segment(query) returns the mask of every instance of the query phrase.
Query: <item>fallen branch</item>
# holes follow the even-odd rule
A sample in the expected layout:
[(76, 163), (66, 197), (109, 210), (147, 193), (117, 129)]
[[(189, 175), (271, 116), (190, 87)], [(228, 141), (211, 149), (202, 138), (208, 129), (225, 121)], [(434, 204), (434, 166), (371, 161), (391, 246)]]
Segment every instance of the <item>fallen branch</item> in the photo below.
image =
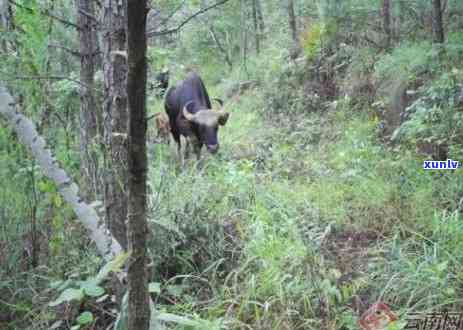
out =
[(79, 190), (76, 184), (59, 165), (57, 161), (53, 156), (44, 139), (38, 134), (33, 122), (18, 111), (12, 97), (5, 88), (0, 87), (0, 115), (4, 117), (13, 128), (17, 134), (21, 143), (28, 147), (31, 153), (37, 161), (46, 177), (47, 177), (55, 183), (59, 192), (66, 202), (70, 204), (79, 220), (88, 231), (100, 254), (104, 259), (108, 261), (122, 252), (121, 246), (109, 233), (103, 221), (101, 221), (94, 208), (79, 197)]
[(179, 30), (191, 20), (199, 15), (204, 13), (211, 9), (212, 9), (224, 4), (230, 0), (222, 0), (220, 1), (207, 7), (203, 8), (187, 18), (175, 28), (159, 31), (148, 31), (146, 35), (149, 38), (156, 36), (166, 35), (169, 34), (178, 32)]

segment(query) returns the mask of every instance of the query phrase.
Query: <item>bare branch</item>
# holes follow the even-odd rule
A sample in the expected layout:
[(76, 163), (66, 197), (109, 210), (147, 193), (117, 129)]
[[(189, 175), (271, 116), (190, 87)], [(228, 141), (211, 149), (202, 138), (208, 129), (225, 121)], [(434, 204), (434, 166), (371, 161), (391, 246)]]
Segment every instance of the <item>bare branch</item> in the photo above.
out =
[(49, 44), (48, 47), (51, 48), (61, 49), (69, 53), (74, 56), (79, 57), (81, 56), (80, 52), (76, 50), (70, 49), (70, 48), (55, 44)]
[(187, 18), (175, 28), (159, 31), (148, 31), (146, 35), (149, 38), (156, 36), (165, 35), (175, 33), (181, 30), (181, 28), (194, 18), (210, 10), (224, 4), (230, 0), (222, 0), (210, 6), (203, 8)]

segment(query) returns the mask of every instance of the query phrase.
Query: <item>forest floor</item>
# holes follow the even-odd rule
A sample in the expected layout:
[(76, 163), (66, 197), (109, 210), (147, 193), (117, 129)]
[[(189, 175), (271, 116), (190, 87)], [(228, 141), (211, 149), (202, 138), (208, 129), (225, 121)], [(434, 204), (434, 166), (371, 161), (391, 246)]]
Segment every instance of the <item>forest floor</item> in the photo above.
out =
[[(150, 153), (153, 157), (150, 178), (152, 189), (159, 192), (152, 199), (152, 222), (164, 243), (163, 247), (152, 245), (154, 250), (168, 255), (174, 251), (170, 262), (157, 265), (164, 278), (176, 274), (168, 282), (183, 287), (183, 296), (166, 287), (163, 297), (175, 301), (173, 311), (197, 314), (206, 319), (218, 319), (230, 328), (269, 329), (356, 329), (356, 318), (374, 302), (383, 301), (394, 307), (400, 306), (399, 314), (413, 305), (419, 306), (423, 288), (443, 289), (448, 282), (444, 278), (420, 288), (422, 275), (415, 274), (415, 267), (441, 267), (441, 273), (448, 264), (442, 265), (440, 250), (433, 255), (422, 243), (433, 239), (418, 231), (416, 221), (433, 213), (432, 177), (422, 172), (420, 160), (416, 155), (405, 154), (398, 158), (394, 152), (384, 147), (379, 136), (377, 119), (366, 112), (355, 112), (343, 106), (329, 107), (324, 112), (295, 115), (272, 115), (271, 119), (264, 119), (265, 105), (259, 89), (228, 102), (226, 108), (231, 114), (229, 121), (220, 131), (221, 150), (216, 157), (208, 157), (202, 169), (190, 164), (178, 172), (174, 150), (165, 145), (154, 145)], [(200, 278), (208, 285), (193, 283)], [(430, 224), (420, 223), (422, 229)], [(192, 290), (185, 296), (185, 289)]]

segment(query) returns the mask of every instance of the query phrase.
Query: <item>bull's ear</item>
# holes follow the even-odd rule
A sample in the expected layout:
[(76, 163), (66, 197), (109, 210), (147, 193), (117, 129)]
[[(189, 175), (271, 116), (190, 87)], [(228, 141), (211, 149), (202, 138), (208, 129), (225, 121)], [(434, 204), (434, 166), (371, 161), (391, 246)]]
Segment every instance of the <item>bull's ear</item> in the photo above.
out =
[(227, 123), (229, 117), (229, 113), (228, 112), (224, 112), (222, 110), (219, 116), (218, 123), (223, 126)]

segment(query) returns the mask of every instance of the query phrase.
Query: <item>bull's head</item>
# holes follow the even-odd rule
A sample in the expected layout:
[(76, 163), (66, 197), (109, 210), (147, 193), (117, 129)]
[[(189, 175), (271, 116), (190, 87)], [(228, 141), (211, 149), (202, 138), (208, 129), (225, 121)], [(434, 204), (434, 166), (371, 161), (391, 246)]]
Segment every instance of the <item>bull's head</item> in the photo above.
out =
[(230, 113), (220, 110), (202, 109), (193, 114), (188, 109), (194, 106), (194, 102), (189, 102), (184, 106), (183, 111), (183, 116), (190, 122), (196, 125), (200, 140), (201, 143), (205, 144), (208, 151), (213, 154), (217, 152), (219, 148), (218, 137), (218, 131), (219, 125), (224, 126), (228, 119)]

